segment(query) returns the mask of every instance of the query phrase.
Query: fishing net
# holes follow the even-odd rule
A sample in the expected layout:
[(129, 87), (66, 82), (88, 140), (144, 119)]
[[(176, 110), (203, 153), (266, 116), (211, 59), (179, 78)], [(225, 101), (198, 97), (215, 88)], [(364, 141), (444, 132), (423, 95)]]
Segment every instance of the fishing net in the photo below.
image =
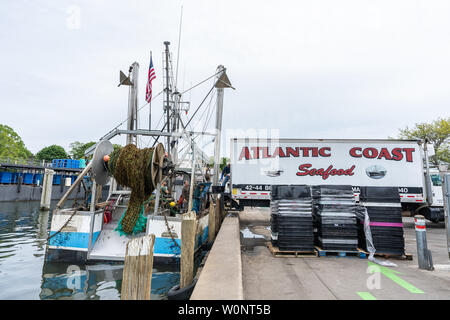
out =
[(151, 178), (151, 170), (150, 166), (154, 148), (150, 148), (138, 149), (134, 144), (129, 144), (123, 148), (116, 150), (111, 153), (108, 165), (108, 170), (114, 177), (118, 184), (129, 187), (131, 191), (130, 199), (126, 210), (119, 224), (119, 228), (126, 234), (132, 233), (140, 216), (144, 202), (153, 191), (154, 187)]
[[(144, 231), (146, 227), (147, 219), (148, 218), (144, 215), (144, 211), (145, 207), (143, 205), (142, 208), (139, 214), (135, 224), (131, 232), (131, 234), (135, 235), (140, 233)], [(123, 214), (118, 224), (117, 228), (113, 230), (118, 231), (121, 236), (125, 235), (130, 234), (129, 232), (125, 232), (123, 228), (122, 222), (124, 218), (127, 214), (127, 208), (123, 213)]]

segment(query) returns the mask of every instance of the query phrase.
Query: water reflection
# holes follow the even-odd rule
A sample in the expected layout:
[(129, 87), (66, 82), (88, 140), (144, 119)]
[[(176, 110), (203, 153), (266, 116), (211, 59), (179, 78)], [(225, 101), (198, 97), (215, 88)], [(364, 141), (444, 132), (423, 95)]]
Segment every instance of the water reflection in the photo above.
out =
[[(120, 299), (120, 292), (122, 280), (123, 268), (123, 263), (102, 263), (90, 265), (75, 265), (60, 263), (51, 263), (45, 262), (43, 269), (43, 276), (40, 295), (40, 299), (83, 299), (96, 300), (101, 299), (116, 300)], [(156, 300), (167, 299), (167, 294), (168, 290), (179, 282), (179, 276), (178, 267), (173, 265), (159, 265), (153, 269), (151, 299)]]
[[(120, 299), (120, 292), (123, 268), (123, 263), (102, 263), (83, 265), (77, 265), (45, 262), (46, 239), (51, 221), (51, 212), (39, 211), (39, 201), (30, 202), (0, 202), (0, 299)], [(166, 299), (168, 290), (179, 283), (179, 267), (175, 265), (165, 265), (155, 265), (153, 270), (151, 300)], [(53, 201), (51, 209), (57, 204)]]

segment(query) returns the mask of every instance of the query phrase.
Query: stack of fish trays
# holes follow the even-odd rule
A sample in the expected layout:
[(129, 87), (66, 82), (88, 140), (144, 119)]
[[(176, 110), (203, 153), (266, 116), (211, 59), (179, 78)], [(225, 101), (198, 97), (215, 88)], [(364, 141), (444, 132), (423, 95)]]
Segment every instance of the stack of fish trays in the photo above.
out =
[(314, 240), (312, 214), (312, 206), (311, 187), (302, 185), (273, 185), (271, 191), (271, 205), (272, 213), (271, 217), (272, 231), (272, 243), (276, 243), (281, 251), (306, 251), (310, 252), (314, 251)]
[(399, 193), (397, 187), (367, 187), (361, 188), (360, 203), (366, 207), (370, 222), (370, 228), (372, 236), (373, 244), (377, 253), (397, 255), (404, 255), (405, 251), (405, 246), (403, 230), (401, 206)]
[(275, 201), (271, 201), (270, 205), (271, 211), (271, 242), (273, 246), (278, 247), (278, 206), (276, 205), (277, 201), (276, 199)]
[(356, 206), (352, 186), (346, 185), (324, 185), (322, 186), (313, 186), (312, 191), (314, 202), (314, 226), (317, 231), (315, 236), (316, 243), (321, 249), (326, 250), (356, 251), (358, 246), (358, 234), (355, 208)]

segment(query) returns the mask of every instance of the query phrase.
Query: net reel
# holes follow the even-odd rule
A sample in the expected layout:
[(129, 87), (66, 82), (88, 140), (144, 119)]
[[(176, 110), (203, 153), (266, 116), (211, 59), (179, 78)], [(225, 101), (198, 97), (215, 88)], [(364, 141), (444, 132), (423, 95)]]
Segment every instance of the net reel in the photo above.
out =
[[(105, 185), (111, 176), (108, 170), (109, 155), (114, 151), (114, 147), (109, 140), (100, 141), (95, 150), (92, 161), (92, 171), (95, 182), (101, 185)], [(154, 187), (163, 180), (163, 177), (169, 174), (173, 166), (170, 161), (165, 155), (164, 144), (158, 143), (153, 151), (152, 158), (150, 161), (150, 173), (151, 181)]]

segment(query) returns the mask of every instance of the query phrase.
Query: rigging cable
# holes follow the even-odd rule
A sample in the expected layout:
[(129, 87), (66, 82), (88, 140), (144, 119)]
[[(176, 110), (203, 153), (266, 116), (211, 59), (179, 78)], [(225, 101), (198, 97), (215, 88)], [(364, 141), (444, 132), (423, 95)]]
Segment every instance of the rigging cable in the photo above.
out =
[[(99, 140), (101, 140), (107, 135), (112, 132), (124, 123), (129, 120), (132, 116), (131, 115), (128, 117), (123, 121), (116, 126), (106, 134)], [(147, 101), (145, 104), (140, 107), (137, 111), (139, 111), (146, 106), (150, 104)], [(159, 92), (153, 99), (155, 99), (159, 96), (165, 91), (163, 90)]]
[(194, 113), (191, 117), (187, 123), (184, 127), (186, 128), (192, 120), (203, 104), (207, 98), (214, 88), (214, 87), (213, 85), (205, 97), (197, 108)]
[(187, 92), (202, 84), (207, 81), (221, 73), (223, 71), (218, 71), (218, 72), (214, 74), (206, 79), (197, 84), (186, 90), (181, 93), (181, 95), (182, 95)]

